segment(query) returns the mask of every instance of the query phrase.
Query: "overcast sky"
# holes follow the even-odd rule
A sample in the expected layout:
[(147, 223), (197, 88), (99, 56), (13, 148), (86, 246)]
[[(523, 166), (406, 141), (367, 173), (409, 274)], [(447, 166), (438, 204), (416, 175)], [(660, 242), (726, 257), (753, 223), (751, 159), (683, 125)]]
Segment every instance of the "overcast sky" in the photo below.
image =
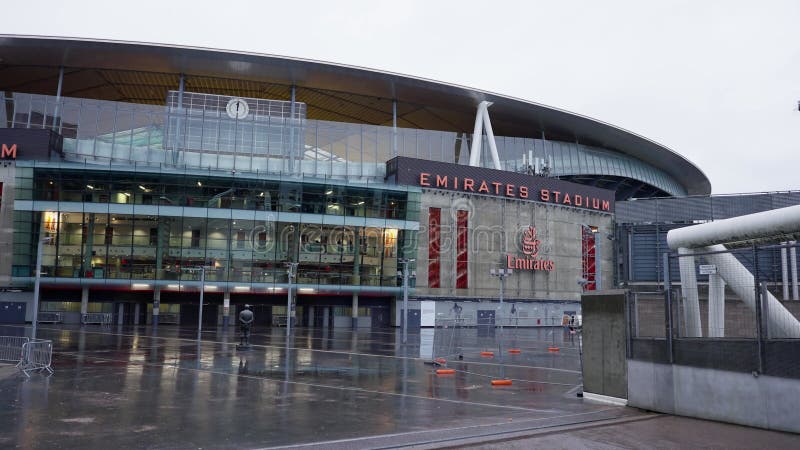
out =
[(514, 96), (583, 114), (638, 133), (673, 149), (699, 166), (709, 176), (715, 194), (800, 189), (800, 111), (800, 1), (590, 1), (367, 1), (257, 1), (249, 2), (192, 0), (73, 1), (11, 2), (3, 7), (3, 33), (88, 37), (190, 45), (251, 51), (345, 63), (424, 77)]

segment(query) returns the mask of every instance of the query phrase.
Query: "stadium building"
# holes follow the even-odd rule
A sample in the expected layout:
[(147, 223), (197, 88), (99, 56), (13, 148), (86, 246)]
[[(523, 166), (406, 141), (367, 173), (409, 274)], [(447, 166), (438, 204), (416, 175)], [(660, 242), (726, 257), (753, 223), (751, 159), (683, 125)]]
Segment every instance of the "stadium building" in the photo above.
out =
[[(116, 324), (197, 323), (199, 294), (203, 290), (203, 321), (209, 325), (226, 324), (238, 305), (253, 304), (260, 324), (280, 324), (292, 315), (301, 327), (380, 327), (400, 324), (404, 267), (410, 285), (410, 325), (431, 324), (432, 318), (458, 311), (469, 321), (496, 315), (516, 315), (522, 325), (550, 325), (577, 308), (582, 291), (613, 287), (621, 266), (614, 203), (625, 200), (710, 194), (710, 183), (702, 171), (680, 155), (648, 139), (594, 119), (520, 99), (436, 81), (356, 67), (286, 57), (175, 46), (79, 39), (0, 36), (0, 159), (0, 249), (0, 280), (3, 321), (31, 320), (37, 271), (40, 275), (40, 311), (65, 322), (77, 322), (91, 313), (111, 314)], [(501, 281), (508, 306), (497, 311)]]

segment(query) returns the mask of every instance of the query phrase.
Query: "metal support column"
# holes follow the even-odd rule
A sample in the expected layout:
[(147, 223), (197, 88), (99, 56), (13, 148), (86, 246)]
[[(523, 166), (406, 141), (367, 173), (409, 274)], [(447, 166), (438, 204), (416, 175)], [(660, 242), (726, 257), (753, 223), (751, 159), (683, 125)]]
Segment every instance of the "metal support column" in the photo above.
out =
[(43, 247), (45, 239), (44, 236), (44, 221), (43, 219), (44, 213), (41, 213), (40, 220), (40, 225), (39, 232), (37, 237), (38, 241), (37, 246), (37, 255), (35, 269), (34, 300), (32, 323), (32, 339), (37, 339), (37, 325), (38, 323), (40, 288), (41, 270), (43, 254)]
[(157, 327), (159, 323), (160, 298), (161, 290), (160, 286), (156, 285), (153, 292), (153, 297), (152, 320), (152, 326)]
[(293, 174), (295, 173), (294, 165), (296, 156), (295, 153), (295, 124), (296, 100), (295, 102), (296, 94), (296, 86), (292, 84), (291, 89), (290, 118), (288, 122), (290, 127), (289, 129), (290, 133), (290, 151), (288, 152), (289, 156), (289, 172)]
[(81, 298), (80, 313), (82, 317), (88, 313), (89, 291), (89, 286), (82, 286), (81, 293)]
[(205, 287), (205, 266), (200, 267), (201, 277), (201, 281), (199, 301), (198, 321), (197, 340), (199, 343), (201, 340), (202, 327), (203, 313), (204, 293)]
[(792, 246), (789, 250), (789, 259), (791, 271), (792, 293), (792, 300), (800, 300), (800, 295), (798, 283), (797, 251), (796, 247), (797, 241), (791, 241), (789, 242)]
[(230, 291), (227, 287), (223, 294), (223, 324), (222, 322), (223, 327), (228, 327), (230, 319)]
[(53, 127), (57, 132), (61, 133), (60, 107), (62, 92), (63, 81), (64, 73), (64, 69), (62, 65), (59, 69), (59, 72), (57, 88), (54, 113), (53, 120)]
[[(780, 252), (781, 258), (782, 292), (783, 294), (781, 299), (785, 301), (790, 299), (789, 292), (789, 281), (788, 258), (788, 251), (787, 247), (781, 247)], [(787, 245), (789, 242), (783, 242), (782, 245)]]
[(393, 156), (398, 156), (397, 139), (397, 100), (393, 98), (392, 105), (392, 113), (393, 119), (392, 123), (393, 143)]
[(753, 273), (754, 277), (753, 287), (754, 291), (756, 323), (757, 353), (757, 369), (758, 373), (764, 373), (764, 357), (763, 322), (762, 300), (767, 300), (762, 298), (762, 292), (759, 280), (759, 273), (758, 256), (756, 244), (752, 244), (752, 255), (754, 267)]
[(403, 258), (398, 261), (403, 265), (402, 273), (403, 285), (403, 312), (402, 335), (402, 343), (407, 344), (408, 316), (408, 299), (409, 263), (410, 263), (416, 260), (414, 259)]
[(352, 314), (351, 313), (352, 321), (352, 328), (354, 329), (358, 328), (358, 310), (359, 298), (358, 293), (352, 293), (352, 306), (351, 310)]
[(683, 297), (683, 306), (685, 333), (685, 337), (702, 337), (702, 329), (700, 317), (699, 299), (695, 261), (694, 257), (691, 250), (687, 248), (678, 248), (679, 264)]
[(718, 273), (709, 274), (709, 286), (708, 321), (708, 337), (724, 337), (725, 329), (725, 282)]

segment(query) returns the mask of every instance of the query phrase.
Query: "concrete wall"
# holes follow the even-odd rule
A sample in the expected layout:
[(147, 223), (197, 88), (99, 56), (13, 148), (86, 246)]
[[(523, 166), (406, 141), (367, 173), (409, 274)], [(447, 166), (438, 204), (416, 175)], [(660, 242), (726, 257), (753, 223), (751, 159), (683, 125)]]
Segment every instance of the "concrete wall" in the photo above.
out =
[[(689, 416), (796, 433), (800, 432), (800, 410), (797, 406), (797, 401), (800, 397), (800, 380), (774, 377), (763, 375), (756, 377), (751, 374), (693, 367), (661, 364), (629, 359), (627, 372), (628, 384), (628, 405), (665, 413)], [(742, 444), (758, 446), (756, 443)]]
[[(29, 291), (27, 292), (0, 292), (0, 302), (26, 302), (26, 311), (25, 320), (28, 322), (32, 322), (33, 318), (33, 293)], [(5, 259), (11, 259), (10, 258), (3, 258)]]
[(627, 290), (611, 290), (582, 295), (583, 327), (583, 383), (585, 392), (619, 398), (628, 398), (628, 391), (626, 357), (626, 347), (627, 343), (625, 309)]
[[(555, 271), (516, 270), (512, 276), (506, 279), (505, 298), (521, 300), (539, 299), (579, 301), (582, 288), (577, 284), (582, 275), (581, 223), (598, 227), (597, 240), (601, 257), (601, 277), (607, 289), (613, 282), (613, 242), (605, 237), (613, 234), (613, 218), (611, 214), (536, 202), (424, 189), (421, 197), (419, 242), (417, 255), (415, 296), (453, 296), (479, 298), (496, 298), (499, 294), (499, 280), (489, 274), (491, 268), (505, 267), (507, 253), (521, 258), (521, 233), (534, 225), (541, 243), (538, 258), (555, 261)], [(469, 211), (469, 237), (468, 242), (469, 264), (469, 288), (456, 290), (456, 217), (459, 210)], [(441, 208), (441, 241), (440, 288), (428, 288), (428, 271), (429, 251), (428, 220), (430, 208)]]

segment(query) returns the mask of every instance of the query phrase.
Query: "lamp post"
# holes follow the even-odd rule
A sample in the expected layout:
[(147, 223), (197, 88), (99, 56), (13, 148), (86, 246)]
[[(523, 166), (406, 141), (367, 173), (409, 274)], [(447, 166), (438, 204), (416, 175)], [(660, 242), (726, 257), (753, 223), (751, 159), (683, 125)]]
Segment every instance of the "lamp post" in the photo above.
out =
[[(502, 315), (502, 311), (504, 299), (504, 286), (505, 278), (513, 274), (513, 270), (509, 268), (505, 268), (495, 269), (494, 268), (490, 270), (490, 276), (498, 277), (500, 281), (499, 300), (499, 309)], [(501, 331), (503, 327), (502, 322), (502, 318), (501, 316), (500, 325)]]
[(32, 322), (32, 339), (36, 339), (39, 307), (40, 281), (41, 277), (41, 269), (43, 254), (43, 244), (52, 240), (54, 238), (40, 236), (37, 247), (37, 255), (35, 271), (34, 298), (34, 312)]
[(203, 314), (204, 294), (205, 288), (205, 278), (206, 270), (210, 266), (205, 265), (189, 269), (193, 271), (198, 269), (200, 272), (200, 278), (201, 286), (199, 300), (198, 326), (197, 333), (197, 337), (198, 343), (201, 339), (202, 326)]
[(296, 271), (299, 264), (298, 262), (288, 262), (286, 263), (288, 278), (288, 290), (287, 301), (286, 324), (286, 331), (287, 343), (291, 332), (292, 312), (292, 307), (293, 283), (296, 276)]
[(402, 341), (403, 345), (407, 343), (408, 317), (408, 282), (409, 274), (408, 267), (409, 263), (414, 262), (416, 259), (401, 258), (399, 261), (403, 266), (402, 274), (403, 278), (403, 318)]
[(202, 325), (203, 311), (204, 295), (205, 285), (205, 275), (206, 265), (200, 267), (201, 273), (201, 288), (199, 304), (198, 325), (197, 337), (197, 341), (200, 342), (201, 338)]

